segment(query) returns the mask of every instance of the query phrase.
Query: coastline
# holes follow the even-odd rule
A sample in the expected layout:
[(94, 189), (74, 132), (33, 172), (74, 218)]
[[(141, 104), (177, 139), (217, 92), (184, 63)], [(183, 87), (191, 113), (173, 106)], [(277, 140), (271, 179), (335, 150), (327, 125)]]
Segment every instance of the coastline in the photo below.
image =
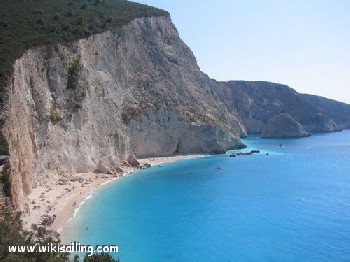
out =
[[(54, 218), (50, 228), (60, 233), (67, 223), (73, 219), (78, 212), (80, 207), (95, 193), (109, 183), (116, 180), (121, 177), (129, 175), (138, 170), (140, 170), (134, 167), (123, 167), (123, 173), (115, 175), (90, 173), (84, 173), (65, 175), (58, 179), (37, 187), (32, 190), (28, 197), (30, 201), (29, 207), (29, 211), (22, 216), (23, 224), (25, 229), (30, 229), (32, 224), (39, 224), (46, 218)], [(146, 163), (151, 164), (152, 167), (181, 160), (207, 156), (198, 154), (196, 155), (178, 155), (166, 157), (153, 157), (141, 159), (138, 159), (141, 165)]]

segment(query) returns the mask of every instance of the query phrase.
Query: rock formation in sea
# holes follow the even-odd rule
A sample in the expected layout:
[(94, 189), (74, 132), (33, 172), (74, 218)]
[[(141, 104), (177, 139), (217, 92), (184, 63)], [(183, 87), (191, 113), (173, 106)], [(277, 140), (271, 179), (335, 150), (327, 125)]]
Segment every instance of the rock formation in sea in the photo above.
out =
[[(332, 118), (327, 107), (313, 102), (286, 86), (264, 82), (216, 82), (201, 71), (192, 52), (181, 39), (169, 16), (137, 18), (123, 26), (79, 40), (63, 44), (47, 45), (27, 50), (14, 64), (14, 70), (8, 87), (8, 99), (6, 107), (6, 119), (3, 131), (9, 146), (13, 203), (23, 209), (26, 204), (27, 196), (33, 188), (47, 180), (56, 179), (63, 174), (81, 172), (92, 172), (96, 170), (118, 171), (118, 165), (130, 156), (143, 157), (193, 153), (223, 153), (227, 150), (244, 146), (240, 139), (250, 133), (260, 133), (271, 118), (284, 111), (290, 115), (284, 123), (292, 123), (290, 131), (284, 127), (282, 134), (325, 131), (332, 132), (348, 126), (349, 118)], [(275, 135), (280, 131), (274, 130)]]
[(264, 128), (262, 133), (262, 137), (265, 138), (289, 138), (306, 137), (311, 135), (307, 132), (306, 132), (302, 125), (296, 121), (293, 117), (288, 114), (284, 113), (282, 113), (277, 115), (270, 119)]

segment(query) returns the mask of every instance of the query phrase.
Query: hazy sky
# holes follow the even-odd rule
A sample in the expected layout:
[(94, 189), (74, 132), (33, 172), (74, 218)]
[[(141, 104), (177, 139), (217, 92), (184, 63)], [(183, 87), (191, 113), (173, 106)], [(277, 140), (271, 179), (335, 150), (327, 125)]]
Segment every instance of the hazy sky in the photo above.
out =
[(350, 1), (346, 0), (201, 0), (137, 0), (139, 2), (165, 9), (170, 12), (173, 22), (177, 27), (182, 38), (190, 47), (194, 53), (202, 70), (211, 77), (220, 80), (264, 80), (286, 84), (300, 92), (320, 95), (350, 103)]

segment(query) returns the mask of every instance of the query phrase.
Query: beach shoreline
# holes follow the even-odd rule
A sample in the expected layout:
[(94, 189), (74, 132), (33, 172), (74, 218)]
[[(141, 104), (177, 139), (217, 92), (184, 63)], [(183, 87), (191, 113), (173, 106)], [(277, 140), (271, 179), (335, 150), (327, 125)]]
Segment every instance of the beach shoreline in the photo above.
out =
[[(104, 186), (116, 180), (121, 177), (129, 175), (140, 169), (133, 167), (123, 167), (123, 173), (117, 174), (107, 174), (85, 173), (66, 175), (42, 185), (36, 186), (28, 196), (30, 203), (27, 212), (23, 213), (22, 217), (24, 228), (28, 230), (32, 224), (40, 224), (45, 220), (49, 219), (53, 221), (50, 228), (60, 233), (70, 220), (74, 218), (83, 204), (99, 190), (103, 189)], [(141, 166), (147, 163), (152, 167), (182, 160), (208, 156), (198, 154), (196, 155), (178, 155), (166, 157), (154, 157), (139, 159)]]

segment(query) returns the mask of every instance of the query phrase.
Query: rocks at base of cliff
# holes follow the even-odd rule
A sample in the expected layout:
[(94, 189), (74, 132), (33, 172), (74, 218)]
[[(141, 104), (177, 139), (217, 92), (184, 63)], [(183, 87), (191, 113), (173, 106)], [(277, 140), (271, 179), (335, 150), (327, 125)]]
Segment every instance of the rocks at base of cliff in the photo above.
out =
[(116, 167), (115, 169), (117, 173), (121, 174), (125, 172), (124, 171), (121, 167)]
[(153, 166), (151, 164), (147, 163), (144, 164), (139, 168), (144, 169), (150, 168)]
[(128, 164), (132, 165), (130, 166), (136, 167), (140, 166), (140, 164), (137, 160), (135, 156), (131, 155), (129, 156), (128, 156), (127, 160)]
[(112, 172), (108, 167), (103, 161), (99, 161), (97, 165), (97, 167), (94, 171), (94, 173), (110, 174), (112, 174)]
[(264, 128), (262, 134), (262, 138), (290, 138), (305, 137), (310, 136), (310, 133), (306, 132), (302, 125), (293, 118), (293, 117), (286, 113), (282, 113), (275, 116), (269, 120), (267, 124)]

